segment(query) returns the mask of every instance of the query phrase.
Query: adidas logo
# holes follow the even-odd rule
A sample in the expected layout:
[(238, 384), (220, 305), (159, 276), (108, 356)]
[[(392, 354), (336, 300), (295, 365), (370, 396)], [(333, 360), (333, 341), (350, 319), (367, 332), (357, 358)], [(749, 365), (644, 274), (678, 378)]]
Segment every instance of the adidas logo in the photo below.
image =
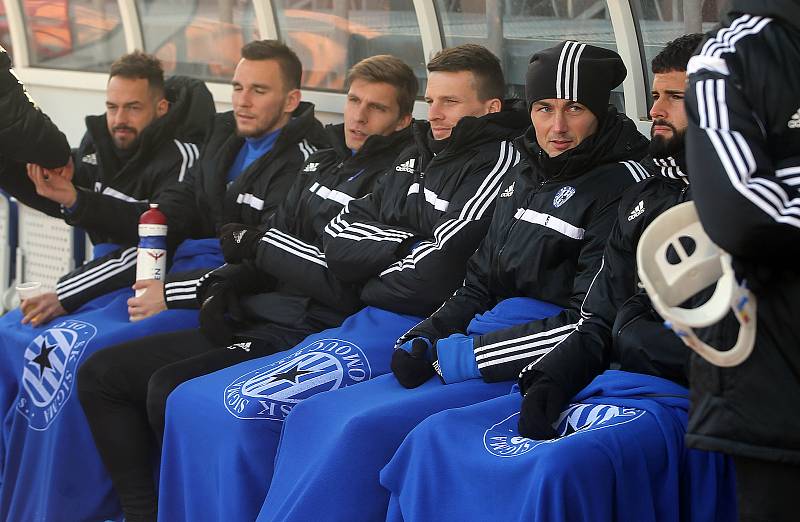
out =
[(97, 165), (97, 160), (96, 155), (97, 154), (93, 153), (87, 155), (82, 158), (82, 162), (85, 163), (93, 165)]
[(235, 232), (233, 235), (234, 240), (236, 244), (240, 244), (242, 239), (244, 236), (246, 232), (246, 230), (240, 230), (242, 231)]
[(400, 165), (396, 166), (395, 171), (401, 172), (414, 173), (415, 159), (413, 158), (408, 160), (404, 163)]
[(788, 128), (793, 129), (800, 129), (800, 107), (791, 117), (791, 118), (788, 123)]
[(227, 347), (230, 350), (242, 349), (247, 352), (249, 352), (250, 351), (252, 342), (247, 341), (249, 342), (245, 342), (235, 343)]
[(511, 182), (513, 183), (505, 189), (500, 195), (499, 197), (502, 198), (507, 198), (512, 196), (514, 192), (515, 182)]
[(304, 167), (303, 171), (306, 172), (315, 172), (318, 168), (320, 163), (316, 162), (310, 162)]
[(642, 199), (633, 209), (628, 217), (629, 222), (635, 219), (641, 215), (645, 211), (643, 201)]

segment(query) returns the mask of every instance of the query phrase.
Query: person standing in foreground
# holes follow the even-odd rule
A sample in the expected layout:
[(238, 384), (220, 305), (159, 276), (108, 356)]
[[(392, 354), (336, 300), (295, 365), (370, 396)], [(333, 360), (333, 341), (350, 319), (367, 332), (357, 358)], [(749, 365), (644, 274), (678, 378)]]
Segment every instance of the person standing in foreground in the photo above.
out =
[[(735, 456), (740, 521), (788, 521), (797, 519), (796, 495), (800, 472), (800, 305), (800, 140), (800, 3), (790, 0), (745, 1), (733, 0), (719, 30), (714, 31), (689, 63), (687, 157), (695, 205), (704, 229), (713, 242), (733, 257), (733, 267), (755, 296), (758, 308), (755, 347), (748, 359), (732, 368), (716, 367), (694, 354), (691, 363), (691, 409), (686, 443), (696, 448), (723, 452)], [(704, 341), (721, 349), (731, 346), (736, 337), (736, 321), (724, 321), (703, 332)]]

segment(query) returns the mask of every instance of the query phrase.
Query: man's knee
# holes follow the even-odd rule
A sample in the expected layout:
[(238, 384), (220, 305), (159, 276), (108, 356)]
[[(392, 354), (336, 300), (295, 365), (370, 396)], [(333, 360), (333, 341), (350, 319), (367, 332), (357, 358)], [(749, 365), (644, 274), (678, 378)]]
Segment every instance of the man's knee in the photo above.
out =
[(113, 382), (113, 375), (117, 369), (117, 365), (113, 357), (109, 356), (103, 349), (91, 355), (79, 368), (77, 374), (77, 387), (80, 400), (83, 402), (84, 398), (93, 395), (106, 388), (109, 377)]

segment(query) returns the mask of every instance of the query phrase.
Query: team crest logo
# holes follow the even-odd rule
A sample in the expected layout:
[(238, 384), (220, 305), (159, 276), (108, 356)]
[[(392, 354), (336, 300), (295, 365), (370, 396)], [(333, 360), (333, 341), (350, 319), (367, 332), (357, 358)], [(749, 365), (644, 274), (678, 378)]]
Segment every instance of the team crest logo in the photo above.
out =
[(520, 456), (543, 444), (557, 443), (565, 437), (577, 436), (588, 432), (628, 423), (637, 419), (644, 415), (646, 411), (635, 408), (598, 404), (572, 404), (568, 409), (564, 411), (554, 425), (558, 438), (540, 441), (523, 437), (518, 434), (517, 427), (519, 416), (519, 412), (513, 414), (494, 425), (483, 433), (484, 447), (490, 453), (498, 457), (507, 458)]
[(95, 326), (81, 321), (67, 320), (50, 328), (39, 335), (27, 346), (24, 353), (25, 361), (22, 377), (22, 387), (17, 405), (18, 412), (25, 416), (31, 429), (39, 431), (46, 430), (59, 413), (71, 394), (78, 363), (87, 345), (97, 332)]
[(291, 353), (277, 361), (241, 376), (224, 390), (224, 400), (227, 410), (234, 416), (241, 419), (261, 419), (282, 421), (299, 402), (319, 393), (357, 384), (371, 377), (371, 369), (367, 358), (359, 347), (347, 341), (336, 339), (321, 339)]
[(571, 186), (564, 186), (557, 192), (554, 198), (553, 203), (554, 207), (558, 208), (568, 201), (575, 193), (576, 189)]

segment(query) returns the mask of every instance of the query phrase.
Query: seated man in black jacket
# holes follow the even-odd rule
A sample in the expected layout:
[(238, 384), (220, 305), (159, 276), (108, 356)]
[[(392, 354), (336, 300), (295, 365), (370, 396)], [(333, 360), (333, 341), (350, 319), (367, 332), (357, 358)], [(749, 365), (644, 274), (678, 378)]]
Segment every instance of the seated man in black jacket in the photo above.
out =
[[(61, 173), (47, 172), (38, 165), (28, 165), (28, 178), (20, 178), (5, 188), (25, 202), (53, 216), (63, 216), (67, 223), (85, 228), (95, 246), (105, 243), (118, 244), (118, 249), (100, 247), (97, 252), (107, 252), (91, 262), (60, 278), (56, 291), (43, 294), (23, 302), (24, 323), (40, 326), (65, 313), (74, 311), (91, 299), (122, 286), (114, 283), (120, 259), (127, 252), (126, 262), (135, 265), (135, 238), (121, 239), (117, 230), (136, 229), (143, 208), (164, 193), (198, 157), (198, 147), (204, 140), (213, 111), (213, 100), (203, 82), (175, 76), (165, 83), (160, 61), (139, 51), (119, 58), (111, 67), (106, 93), (106, 114), (86, 117), (87, 132), (69, 164)], [(106, 275), (92, 278), (82, 277), (87, 271)], [(93, 214), (94, 221), (79, 220), (82, 214)], [(39, 196), (25, 197), (32, 185)], [(132, 284), (133, 278), (129, 277), (123, 285)]]
[[(222, 229), (222, 245), (226, 251), (231, 247), (269, 249), (279, 260), (269, 265), (270, 271), (262, 272), (249, 264), (223, 266), (202, 277), (199, 292), (206, 302), (203, 313), (238, 301), (240, 295), (253, 294), (241, 302), (240, 335), (249, 342), (223, 349), (227, 345), (210, 342), (195, 328), (118, 345), (93, 355), (78, 374), (79, 395), (96, 443), (121, 500), (127, 520), (155, 520), (156, 495), (151, 458), (155, 450), (150, 425), (160, 433), (166, 394), (190, 372), (204, 373), (227, 358), (239, 359), (263, 349), (279, 350), (291, 346), (310, 333), (340, 322), (353, 305), (353, 299), (343, 293), (341, 302), (330, 306), (305, 294), (288, 277), (301, 278), (307, 268), (325, 265), (319, 255), (323, 226), (348, 203), (370, 192), (410, 140), (409, 124), (418, 83), (410, 67), (395, 57), (379, 55), (355, 64), (348, 76), (348, 92), (344, 110), (344, 124), (327, 128), (332, 147), (315, 152), (290, 176), (294, 184), (264, 226), (227, 212), (220, 216), (244, 223)], [(184, 286), (167, 284), (167, 301), (197, 305), (197, 276)], [(225, 200), (226, 206), (238, 201), (258, 206), (258, 200), (249, 195)], [(150, 412), (150, 424), (144, 408), (145, 400), (158, 406)], [(224, 518), (239, 520), (251, 518), (229, 511)], [(216, 154), (222, 160), (233, 156), (224, 148)], [(209, 518), (208, 511), (188, 518)], [(115, 379), (124, 376), (125, 385), (119, 386)], [(219, 316), (217, 327), (223, 328), (225, 319)]]
[(0, 45), (0, 163), (0, 188), (6, 187), (3, 178), (6, 171), (13, 170), (19, 175), (24, 169), (24, 163), (37, 163), (47, 168), (64, 167), (69, 159), (69, 146), (65, 137), (45, 114), (38, 108), (13, 70), (10, 56), (4, 48)]
[[(446, 496), (448, 515), (460, 520), (646, 520), (731, 520), (734, 510), (730, 470), (722, 456), (685, 451), (683, 441), (686, 426), (688, 350), (653, 309), (645, 292), (637, 286), (636, 251), (641, 234), (660, 213), (690, 198), (684, 148), (687, 118), (683, 102), (687, 62), (703, 37), (695, 33), (673, 40), (652, 62), (654, 77), (650, 155), (637, 167), (646, 169), (650, 178), (624, 191), (599, 269), (595, 271), (580, 308), (581, 315), (576, 328), (564, 333), (552, 348), (534, 335), (530, 339), (546, 349), (522, 369), (518, 384), (523, 396), (520, 413), (520, 392), (431, 417), (410, 434), (382, 474), (382, 484), (392, 492), (392, 505), (400, 505), (406, 519), (425, 519), (432, 501)], [(453, 471), (457, 468), (493, 476), (491, 483), (469, 484)], [(436, 468), (438, 477), (421, 488), (414, 485)], [(438, 445), (456, 434), (464, 440), (463, 444)], [(611, 371), (601, 375), (614, 360), (625, 372)], [(444, 447), (445, 451), (428, 452), (431, 447)], [(570, 502), (562, 502), (567, 489)]]

